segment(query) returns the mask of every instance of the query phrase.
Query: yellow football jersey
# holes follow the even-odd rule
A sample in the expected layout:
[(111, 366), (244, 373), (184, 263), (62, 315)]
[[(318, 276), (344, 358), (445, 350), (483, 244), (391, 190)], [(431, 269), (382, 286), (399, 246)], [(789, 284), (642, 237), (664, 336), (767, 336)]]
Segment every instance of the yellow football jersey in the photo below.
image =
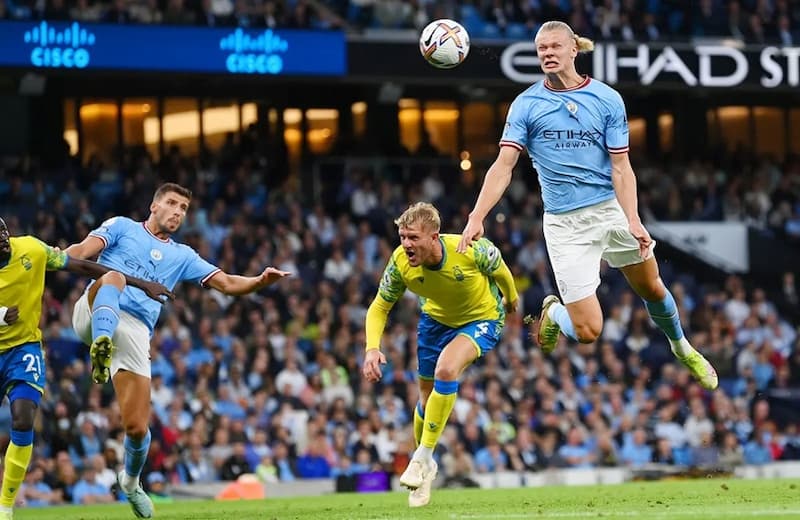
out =
[(40, 341), (42, 336), (39, 326), (41, 314), (46, 271), (63, 269), (67, 263), (67, 253), (56, 251), (34, 237), (28, 236), (10, 237), (11, 253), (9, 261), (4, 265), (0, 265), (0, 307), (8, 307), (17, 306), (19, 310), (19, 320), (8, 326), (0, 326), (0, 352), (25, 343)]
[(439, 265), (434, 267), (424, 266), (412, 267), (401, 245), (395, 249), (384, 271), (377, 296), (388, 303), (395, 303), (407, 288), (419, 296), (421, 310), (439, 323), (452, 327), (458, 327), (477, 320), (503, 320), (505, 316), (502, 299), (501, 287), (512, 294), (507, 294), (513, 302), (517, 297), (510, 272), (496, 246), (484, 238), (478, 240), (464, 255), (456, 251), (460, 238), (457, 234), (441, 234), (440, 239), (443, 249), (443, 258)]

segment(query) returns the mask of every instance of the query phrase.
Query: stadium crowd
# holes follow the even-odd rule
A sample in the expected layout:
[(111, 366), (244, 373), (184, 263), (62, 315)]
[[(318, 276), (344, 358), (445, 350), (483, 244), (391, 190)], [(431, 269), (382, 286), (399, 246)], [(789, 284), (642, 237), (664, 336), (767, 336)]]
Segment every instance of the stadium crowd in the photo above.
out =
[[(126, 154), (120, 166), (106, 167), (95, 161), (45, 167), (30, 158), (0, 162), (2, 214), (14, 234), (30, 233), (64, 248), (114, 214), (146, 219), (151, 196), (160, 179), (178, 181), (194, 190), (194, 202), (178, 237), (228, 272), (255, 274), (268, 264), (296, 273), (291, 279), (251, 297), (234, 299), (189, 284), (177, 288), (178, 299), (166, 305), (152, 342), (153, 390), (152, 443), (143, 479), (147, 488), (162, 498), (170, 484), (231, 480), (252, 472), (266, 482), (348, 475), (371, 470), (402, 471), (413, 448), (410, 413), (417, 400), (415, 361), (417, 300), (404, 297), (392, 314), (382, 345), (389, 361), (382, 382), (372, 385), (360, 378), (365, 313), (397, 237), (392, 221), (412, 200), (431, 200), (441, 208), (446, 231), (459, 232), (478, 188), (467, 181), (446, 186), (441, 176), (429, 175), (407, 187), (390, 178), (349, 175), (330, 185), (324, 204), (308, 206), (295, 190), (272, 187), (249, 143), (245, 142), (201, 159), (184, 157), (176, 147), (157, 165), (144, 154)], [(763, 289), (733, 275), (717, 285), (663, 262), (662, 275), (673, 291), (691, 339), (717, 367), (722, 387), (713, 393), (704, 392), (674, 360), (664, 339), (617, 271), (605, 271), (599, 294), (607, 317), (601, 341), (586, 345), (562, 344), (547, 357), (528, 341), (521, 315), (536, 312), (543, 295), (556, 292), (541, 235), (541, 200), (519, 174), (486, 230), (511, 265), (522, 300), (523, 313), (509, 318), (502, 344), (466, 373), (438, 455), (445, 485), (474, 485), (473, 473), (662, 463), (709, 469), (800, 458), (800, 418), (786, 404), (800, 384), (800, 355), (796, 329), (778, 309), (798, 312), (798, 285), (788, 272), (782, 293), (771, 300)], [(111, 386), (92, 385), (86, 347), (79, 343), (71, 326), (71, 311), (86, 283), (66, 273), (51, 274), (44, 300), (43, 324), (48, 350), (47, 390), (37, 424), (34, 460), (21, 499), (28, 505), (114, 501), (111, 485), (122, 456), (122, 430)], [(0, 433), (6, 442), (10, 424), (7, 405), (0, 408)], [(788, 188), (797, 197), (797, 183)]]
[(800, 41), (800, 4), (793, 0), (702, 0), (695, 2), (678, 2), (666, 0), (490, 0), (447, 2), (409, 0), (44, 0), (1, 0), (0, 18), (20, 19), (76, 20), (88, 22), (123, 23), (159, 23), (175, 25), (236, 26), (259, 28), (340, 28), (355, 30), (370, 28), (420, 29), (433, 19), (449, 18), (461, 21), (473, 37), (522, 39), (531, 37), (544, 20), (561, 20), (567, 22), (580, 34), (603, 40), (636, 41), (665, 41), (684, 40), (690, 37), (729, 37), (749, 43), (795, 45)]

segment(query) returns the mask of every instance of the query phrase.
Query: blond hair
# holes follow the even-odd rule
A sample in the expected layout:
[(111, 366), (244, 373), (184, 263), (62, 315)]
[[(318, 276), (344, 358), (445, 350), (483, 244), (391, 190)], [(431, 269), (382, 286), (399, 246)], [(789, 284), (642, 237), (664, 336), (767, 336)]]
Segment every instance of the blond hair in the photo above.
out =
[(439, 212), (432, 204), (425, 202), (418, 202), (408, 207), (394, 222), (399, 228), (408, 227), (416, 223), (420, 224), (425, 228), (434, 232), (439, 232), (441, 225), (441, 220)]
[(591, 39), (577, 35), (568, 24), (561, 21), (548, 21), (543, 24), (537, 33), (537, 38), (539, 33), (556, 30), (561, 30), (566, 32), (576, 43), (579, 52), (589, 52), (594, 50), (595, 44)]

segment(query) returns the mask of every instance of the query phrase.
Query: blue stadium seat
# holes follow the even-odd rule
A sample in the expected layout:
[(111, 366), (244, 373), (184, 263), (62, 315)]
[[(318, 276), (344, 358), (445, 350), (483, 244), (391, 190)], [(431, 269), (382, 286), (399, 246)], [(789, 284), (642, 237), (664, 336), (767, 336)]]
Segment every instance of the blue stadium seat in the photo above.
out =
[(673, 455), (676, 465), (683, 465), (690, 466), (692, 463), (692, 456), (690, 447), (687, 445), (680, 448), (673, 449)]
[(486, 23), (479, 35), (484, 38), (500, 38), (502, 35), (499, 28), (496, 24)]
[(510, 39), (527, 39), (531, 37), (527, 27), (523, 24), (519, 23), (513, 23), (506, 26), (505, 36)]

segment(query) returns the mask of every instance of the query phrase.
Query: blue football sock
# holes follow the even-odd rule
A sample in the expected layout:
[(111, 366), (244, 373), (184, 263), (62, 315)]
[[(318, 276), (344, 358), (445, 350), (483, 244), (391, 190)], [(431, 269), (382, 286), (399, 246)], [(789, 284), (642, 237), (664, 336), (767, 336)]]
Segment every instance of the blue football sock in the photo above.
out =
[(138, 477), (141, 473), (147, 458), (149, 450), (151, 438), (151, 434), (149, 430), (143, 439), (137, 441), (126, 435), (124, 441), (124, 446), (125, 452), (124, 459), (125, 473), (131, 477), (136, 477), (138, 483)]
[(97, 290), (92, 309), (92, 335), (93, 339), (97, 339), (101, 335), (112, 337), (119, 321), (119, 302), (121, 291), (116, 287), (112, 285), (104, 285)]
[(667, 336), (670, 340), (677, 341), (684, 337), (684, 332), (682, 328), (676, 303), (670, 291), (666, 289), (666, 295), (661, 301), (644, 301), (646, 307), (652, 319), (657, 325)]
[(577, 335), (573, 324), (566, 308), (562, 303), (553, 303), (548, 309), (549, 316), (559, 325), (561, 332), (574, 341), (578, 341)]

